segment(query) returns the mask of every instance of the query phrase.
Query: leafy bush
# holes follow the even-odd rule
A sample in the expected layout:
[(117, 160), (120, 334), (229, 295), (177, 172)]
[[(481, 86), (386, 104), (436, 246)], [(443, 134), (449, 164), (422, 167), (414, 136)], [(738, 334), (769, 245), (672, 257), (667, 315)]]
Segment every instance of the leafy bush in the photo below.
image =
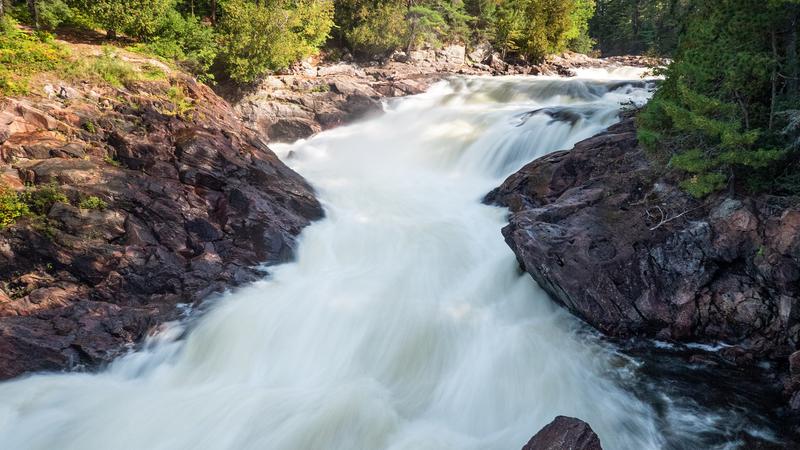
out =
[(78, 206), (82, 209), (95, 210), (105, 210), (108, 206), (106, 202), (100, 198), (96, 196), (90, 196), (81, 200)]
[(31, 213), (27, 205), (16, 192), (4, 187), (0, 187), (0, 229), (2, 229), (12, 225), (20, 218)]
[(62, 0), (43, 0), (37, 2), (37, 5), (39, 13), (39, 23), (40, 27), (46, 30), (54, 30), (63, 23), (71, 21), (73, 17), (73, 10)]
[(151, 37), (155, 35), (162, 20), (174, 6), (174, 0), (86, 0), (81, 3), (82, 8), (96, 23), (105, 28), (110, 38), (116, 38), (116, 32), (122, 32), (132, 37), (140, 39)]
[(28, 188), (19, 195), (21, 200), (27, 205), (31, 213), (42, 216), (47, 215), (54, 204), (59, 203), (69, 204), (69, 200), (66, 196), (55, 183), (51, 184)]
[(372, 55), (384, 53), (400, 48), (407, 43), (408, 28), (405, 19), (406, 9), (403, 5), (387, 3), (372, 9), (366, 9), (359, 13), (361, 20), (359, 24), (347, 32), (346, 39), (355, 51), (364, 54)]
[(215, 33), (213, 28), (200, 22), (195, 16), (184, 17), (177, 10), (170, 10), (165, 16), (159, 25), (156, 34), (146, 42), (135, 45), (133, 49), (144, 53), (153, 54), (176, 62), (196, 76), (202, 81), (214, 81), (210, 70), (217, 56), (218, 50)]

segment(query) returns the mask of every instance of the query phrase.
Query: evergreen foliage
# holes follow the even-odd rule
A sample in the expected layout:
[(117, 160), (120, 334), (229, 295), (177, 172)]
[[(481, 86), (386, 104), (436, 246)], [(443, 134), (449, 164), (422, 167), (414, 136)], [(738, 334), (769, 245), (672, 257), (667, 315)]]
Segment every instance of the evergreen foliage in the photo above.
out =
[(654, 99), (639, 117), (641, 141), (651, 149), (667, 155), (671, 165), (687, 174), (683, 186), (695, 196), (702, 197), (728, 186), (733, 189), (739, 186), (749, 189), (785, 190), (788, 178), (797, 172), (798, 133), (796, 112), (800, 107), (796, 79), (797, 71), (797, 17), (800, 12), (800, 2), (796, 0), (721, 0), (713, 3), (698, 4), (696, 13), (691, 16), (674, 62), (663, 72), (666, 78)]

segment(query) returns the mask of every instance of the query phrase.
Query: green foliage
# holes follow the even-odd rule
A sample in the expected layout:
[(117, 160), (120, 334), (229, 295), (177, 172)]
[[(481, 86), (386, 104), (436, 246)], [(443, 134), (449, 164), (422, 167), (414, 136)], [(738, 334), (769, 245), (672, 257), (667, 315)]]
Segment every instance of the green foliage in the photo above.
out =
[(371, 55), (385, 53), (400, 48), (407, 43), (408, 28), (405, 19), (406, 8), (400, 4), (385, 3), (373, 8), (362, 8), (355, 15), (357, 24), (345, 32), (346, 39), (352, 49), (359, 53)]
[(96, 196), (89, 196), (81, 200), (78, 207), (82, 209), (93, 210), (104, 210), (109, 206), (106, 202), (100, 198)]
[(33, 187), (29, 187), (19, 194), (20, 200), (26, 204), (31, 213), (42, 216), (47, 215), (54, 204), (59, 203), (69, 204), (69, 200), (55, 182), (50, 184)]
[(599, 43), (600, 49), (604, 55), (636, 54), (647, 52), (659, 55), (671, 55), (677, 48), (678, 38), (685, 26), (688, 16), (694, 9), (699, 0), (596, 0), (596, 14), (590, 19), (589, 35)]
[(47, 30), (54, 30), (60, 25), (65, 22), (71, 21), (73, 17), (73, 10), (62, 0), (39, 0), (37, 4), (39, 12), (39, 23), (41, 28)]
[(167, 92), (167, 97), (170, 103), (169, 107), (162, 112), (167, 115), (171, 115), (186, 119), (188, 119), (191, 112), (195, 109), (194, 100), (188, 97), (183, 86), (179, 85), (176, 85), (169, 88)]
[(697, 14), (692, 16), (674, 61), (663, 73), (666, 78), (656, 95), (639, 117), (641, 143), (653, 151), (670, 155), (670, 165), (688, 175), (682, 186), (694, 196), (705, 196), (734, 182), (747, 188), (770, 189), (770, 179), (779, 181), (783, 168), (797, 160), (797, 149), (791, 113), (780, 112), (796, 109), (800, 105), (797, 91), (786, 78), (779, 77), (777, 72), (797, 73), (796, 61), (791, 63), (792, 47), (787, 13), (800, 14), (797, 0), (775, 0), (768, 2), (753, 0), (723, 0), (698, 7)]
[(154, 36), (163, 19), (174, 5), (174, 0), (82, 0), (79, 7), (90, 16), (94, 22), (106, 29), (112, 38), (116, 37), (116, 32), (122, 32), (132, 37), (141, 39)]
[(329, 0), (279, 0), (260, 5), (244, 0), (228, 0), (223, 7), (224, 15), (219, 27), (220, 39), (222, 43), (221, 53), (227, 73), (234, 81), (247, 83), (252, 82), (269, 72), (284, 68), (302, 58), (313, 54), (324, 41), (333, 25), (333, 2)]
[[(67, 49), (42, 35), (38, 36), (20, 31), (12, 26), (8, 31), (0, 35), (0, 94), (7, 95), (19, 95), (26, 94), (29, 89), (30, 75), (41, 72), (55, 70), (63, 66), (65, 61), (69, 54)], [(45, 38), (44, 42), (40, 37)]]
[(20, 218), (29, 214), (31, 214), (27, 204), (23, 201), (18, 193), (4, 187), (0, 187), (0, 229), (2, 229), (12, 225)]
[(158, 26), (156, 33), (146, 42), (140, 43), (132, 47), (132, 50), (154, 55), (176, 62), (203, 81), (209, 82), (214, 80), (211, 68), (216, 59), (218, 51), (214, 29), (193, 16), (184, 17), (177, 10), (171, 9), (162, 19)]

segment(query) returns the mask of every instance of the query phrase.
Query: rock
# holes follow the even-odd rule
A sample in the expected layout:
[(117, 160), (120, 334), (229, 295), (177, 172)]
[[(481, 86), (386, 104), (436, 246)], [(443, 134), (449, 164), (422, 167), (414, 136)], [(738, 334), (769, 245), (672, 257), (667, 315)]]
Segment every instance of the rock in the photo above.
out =
[(723, 342), (736, 346), (745, 357), (730, 356), (731, 363), (747, 365), (762, 359), (784, 359), (797, 348), (800, 337), (800, 207), (782, 199), (767, 196), (733, 199), (721, 195), (699, 202), (682, 191), (675, 180), (652, 165), (644, 151), (638, 145), (633, 119), (627, 118), (604, 133), (577, 144), (571, 151), (556, 152), (530, 163), (486, 197), (489, 202), (509, 207), (512, 213), (503, 233), (522, 266), (556, 301), (599, 330), (615, 336), (646, 336), (678, 341)]
[(602, 450), (600, 440), (588, 424), (578, 419), (562, 416), (558, 416), (554, 420), (540, 431), (523, 447), (523, 450)]
[(503, 60), (502, 56), (498, 53), (493, 53), (485, 63), (493, 70), (497, 72), (503, 73), (507, 71), (510, 66)]
[(488, 42), (484, 41), (476, 45), (474, 49), (470, 52), (468, 56), (470, 61), (481, 64), (488, 60), (492, 55), (492, 45)]
[(466, 60), (466, 48), (462, 45), (450, 45), (445, 47), (436, 54), (437, 61), (457, 66), (463, 65)]
[[(35, 371), (90, 367), (109, 361), (146, 336), (151, 328), (180, 314), (176, 304), (201, 302), (207, 295), (265, 276), (256, 266), (290, 260), (296, 234), (323, 214), (310, 186), (272, 153), (258, 134), (245, 128), (231, 107), (208, 88), (182, 76), (170, 81), (183, 88), (194, 109), (179, 118), (164, 104), (170, 83), (145, 83), (108, 97), (107, 109), (90, 98), (78, 97), (66, 104), (11, 103), (0, 123), (25, 123), (25, 127), (5, 127), (7, 137), (0, 147), (0, 173), (3, 183), (21, 190), (23, 183), (57, 186), (71, 202), (56, 202), (42, 218), (22, 220), (0, 231), (0, 379)], [(53, 118), (74, 115), (92, 119), (92, 133)], [(80, 202), (91, 197), (103, 200), (91, 209)]]

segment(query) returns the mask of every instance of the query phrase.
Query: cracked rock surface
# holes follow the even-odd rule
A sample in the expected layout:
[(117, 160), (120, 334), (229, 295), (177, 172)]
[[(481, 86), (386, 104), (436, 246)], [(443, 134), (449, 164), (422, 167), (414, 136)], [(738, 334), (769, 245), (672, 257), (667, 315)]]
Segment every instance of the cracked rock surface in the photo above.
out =
[[(51, 186), (63, 193), (67, 201), (59, 201), (37, 216), (24, 217), (0, 232), (0, 380), (35, 371), (64, 369), (79, 366), (92, 367), (110, 360), (144, 337), (155, 325), (179, 316), (178, 304), (198, 302), (210, 294), (265, 276), (259, 265), (283, 262), (290, 258), (296, 234), (323, 213), (309, 185), (279, 160), (259, 136), (245, 128), (231, 107), (207, 87), (179, 74), (168, 81), (142, 83), (122, 89), (91, 85), (67, 86), (74, 94), (67, 98), (29, 96), (23, 99), (0, 98), (0, 188), (17, 191)], [(95, 196), (103, 206), (83, 209), (81, 201)], [(175, 104), (176, 91), (182, 92), (181, 105)]]
[[(644, 336), (673, 341), (727, 343), (722, 355), (738, 365), (769, 359), (785, 364), (800, 342), (800, 211), (796, 200), (766, 196), (732, 197), (722, 194), (700, 202), (683, 193), (669, 173), (657, 170), (638, 143), (633, 118), (627, 118), (604, 133), (577, 144), (573, 150), (552, 153), (525, 166), (487, 196), (486, 202), (508, 207), (511, 213), (503, 234), (524, 269), (559, 303), (600, 331), (615, 336)], [(800, 368), (783, 380), (790, 395), (800, 387)], [(800, 394), (794, 394), (800, 409)]]

